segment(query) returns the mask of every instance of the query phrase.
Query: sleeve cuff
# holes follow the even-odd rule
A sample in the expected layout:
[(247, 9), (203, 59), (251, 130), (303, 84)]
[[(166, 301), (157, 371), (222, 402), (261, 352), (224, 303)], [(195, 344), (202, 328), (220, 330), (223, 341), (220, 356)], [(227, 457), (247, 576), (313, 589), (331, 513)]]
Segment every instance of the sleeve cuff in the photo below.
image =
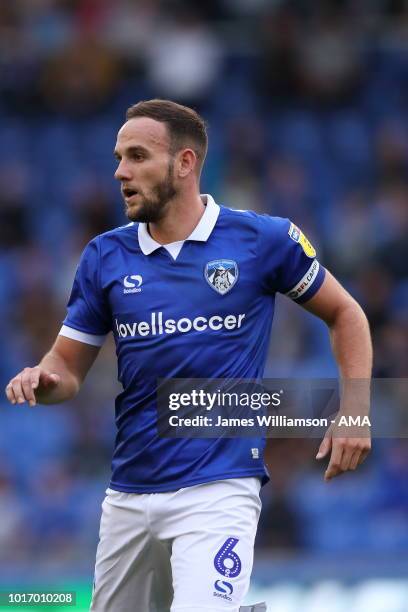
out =
[(96, 335), (82, 332), (70, 327), (64, 324), (58, 334), (77, 341), (99, 347), (102, 346), (107, 336), (108, 335)]

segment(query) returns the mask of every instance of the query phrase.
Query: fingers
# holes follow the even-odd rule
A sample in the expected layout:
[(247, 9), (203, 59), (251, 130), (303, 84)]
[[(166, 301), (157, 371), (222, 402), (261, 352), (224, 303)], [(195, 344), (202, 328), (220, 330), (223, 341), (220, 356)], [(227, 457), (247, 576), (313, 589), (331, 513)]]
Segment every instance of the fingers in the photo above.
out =
[(330, 450), (332, 445), (332, 441), (331, 436), (325, 436), (322, 441), (319, 448), (317, 455), (316, 454), (316, 459), (320, 460), (326, 456)]
[[(351, 462), (354, 456), (354, 455), (359, 455), (359, 451), (354, 449), (354, 447), (350, 447), (346, 445), (343, 446), (343, 451), (340, 464), (340, 468), (341, 472), (349, 471), (347, 470), (351, 469)], [(359, 457), (357, 456), (357, 463)]]
[(7, 398), (12, 404), (15, 404), (16, 402), (16, 397), (15, 397), (12, 385), (12, 384), (11, 380), (10, 383), (6, 386), (5, 391)]
[(10, 400), (13, 404), (18, 403), (24, 403), (25, 399), (22, 387), (22, 381), (21, 379), (22, 373), (21, 373), (11, 380), (9, 384), (6, 388), (6, 393), (8, 392), (11, 398)]
[(12, 379), (6, 387), (5, 392), (8, 399), (12, 404), (21, 404), (28, 400), (30, 406), (36, 405), (36, 390), (41, 387), (45, 388), (55, 386), (60, 382), (60, 378), (57, 374), (46, 372), (37, 366), (33, 368), (26, 368)]
[(12, 404), (18, 403), (21, 404), (29, 400), (30, 405), (34, 405), (36, 400), (32, 386), (38, 376), (37, 372), (38, 368), (26, 368), (10, 381), (6, 388), (6, 396)]
[(34, 406), (36, 403), (36, 399), (35, 395), (34, 390), (38, 385), (39, 375), (39, 368), (25, 368), (21, 376), (21, 386), (24, 396), (25, 400), (29, 402), (30, 406)]
[(371, 442), (370, 438), (339, 438), (333, 440), (332, 448), (332, 452), (329, 464), (325, 474), (325, 480), (327, 481), (347, 471), (353, 471), (364, 461), (371, 449)]
[[(358, 465), (360, 465), (363, 463), (370, 452), (371, 448), (371, 440), (366, 441), (366, 447), (361, 451), (361, 452), (359, 460)], [(369, 444), (367, 444), (368, 441)]]
[(332, 443), (332, 450), (329, 464), (326, 470), (324, 477), (326, 481), (327, 481), (341, 473), (341, 464), (343, 452), (342, 444), (338, 444), (338, 440), (334, 440)]
[(371, 438), (361, 438), (363, 439), (352, 440), (351, 442), (353, 451), (350, 460), (349, 465), (344, 469), (349, 470), (355, 470), (358, 466), (362, 464), (368, 455), (371, 449)]
[(357, 468), (360, 463), (361, 456), (361, 452), (357, 450), (352, 454), (350, 461), (348, 469), (353, 471)]

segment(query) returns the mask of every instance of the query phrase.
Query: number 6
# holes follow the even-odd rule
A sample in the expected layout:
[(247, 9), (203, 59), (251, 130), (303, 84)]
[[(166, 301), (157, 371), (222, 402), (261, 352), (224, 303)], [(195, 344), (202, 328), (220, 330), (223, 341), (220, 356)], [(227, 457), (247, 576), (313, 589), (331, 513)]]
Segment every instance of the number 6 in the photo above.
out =
[[(241, 561), (238, 555), (233, 550), (239, 540), (237, 538), (229, 537), (224, 543), (217, 553), (214, 558), (214, 566), (217, 571), (224, 576), (232, 578), (238, 576), (241, 571)], [(224, 562), (229, 559), (229, 564)], [(227, 566), (231, 564), (231, 568)]]

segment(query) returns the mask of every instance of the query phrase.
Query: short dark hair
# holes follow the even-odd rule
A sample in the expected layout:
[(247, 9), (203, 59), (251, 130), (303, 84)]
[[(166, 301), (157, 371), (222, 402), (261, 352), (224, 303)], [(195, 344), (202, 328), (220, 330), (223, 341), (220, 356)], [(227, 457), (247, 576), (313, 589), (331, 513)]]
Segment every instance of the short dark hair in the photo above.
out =
[(207, 153), (208, 141), (206, 124), (202, 117), (193, 109), (170, 100), (156, 99), (138, 102), (127, 109), (126, 116), (127, 120), (140, 117), (148, 117), (166, 124), (170, 139), (170, 151), (172, 155), (184, 147), (191, 147), (196, 153), (199, 163), (198, 171), (200, 171)]

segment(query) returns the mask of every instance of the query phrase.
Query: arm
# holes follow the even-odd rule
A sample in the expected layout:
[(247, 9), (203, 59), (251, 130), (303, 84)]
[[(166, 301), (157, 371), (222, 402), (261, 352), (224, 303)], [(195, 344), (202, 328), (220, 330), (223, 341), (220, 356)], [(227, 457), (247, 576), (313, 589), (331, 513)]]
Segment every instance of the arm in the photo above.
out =
[(76, 395), (99, 351), (100, 347), (87, 344), (59, 335), (50, 351), (46, 354), (38, 365), (32, 368), (28, 367), (16, 375), (8, 384), (5, 391), (8, 399), (13, 404), (17, 403), (21, 404), (28, 401), (31, 407), (37, 403), (46, 404), (59, 403), (70, 399)]
[[(361, 308), (357, 303), (328, 271), (321, 289), (308, 301), (303, 305), (307, 310), (325, 321), (329, 328), (331, 342), (334, 356), (338, 365), (343, 384), (343, 391), (340, 412), (344, 414), (353, 414), (357, 416), (356, 411), (363, 415), (368, 412), (369, 398), (369, 381), (371, 377), (372, 363), (372, 347), (368, 322)], [(329, 480), (333, 477), (347, 470), (353, 470), (362, 463), (370, 450), (371, 444), (369, 435), (354, 437), (341, 437), (333, 435), (333, 427), (330, 427), (319, 448), (317, 459), (321, 459), (327, 455), (331, 448), (331, 457), (324, 479)], [(348, 379), (359, 379), (358, 382), (346, 384)]]

